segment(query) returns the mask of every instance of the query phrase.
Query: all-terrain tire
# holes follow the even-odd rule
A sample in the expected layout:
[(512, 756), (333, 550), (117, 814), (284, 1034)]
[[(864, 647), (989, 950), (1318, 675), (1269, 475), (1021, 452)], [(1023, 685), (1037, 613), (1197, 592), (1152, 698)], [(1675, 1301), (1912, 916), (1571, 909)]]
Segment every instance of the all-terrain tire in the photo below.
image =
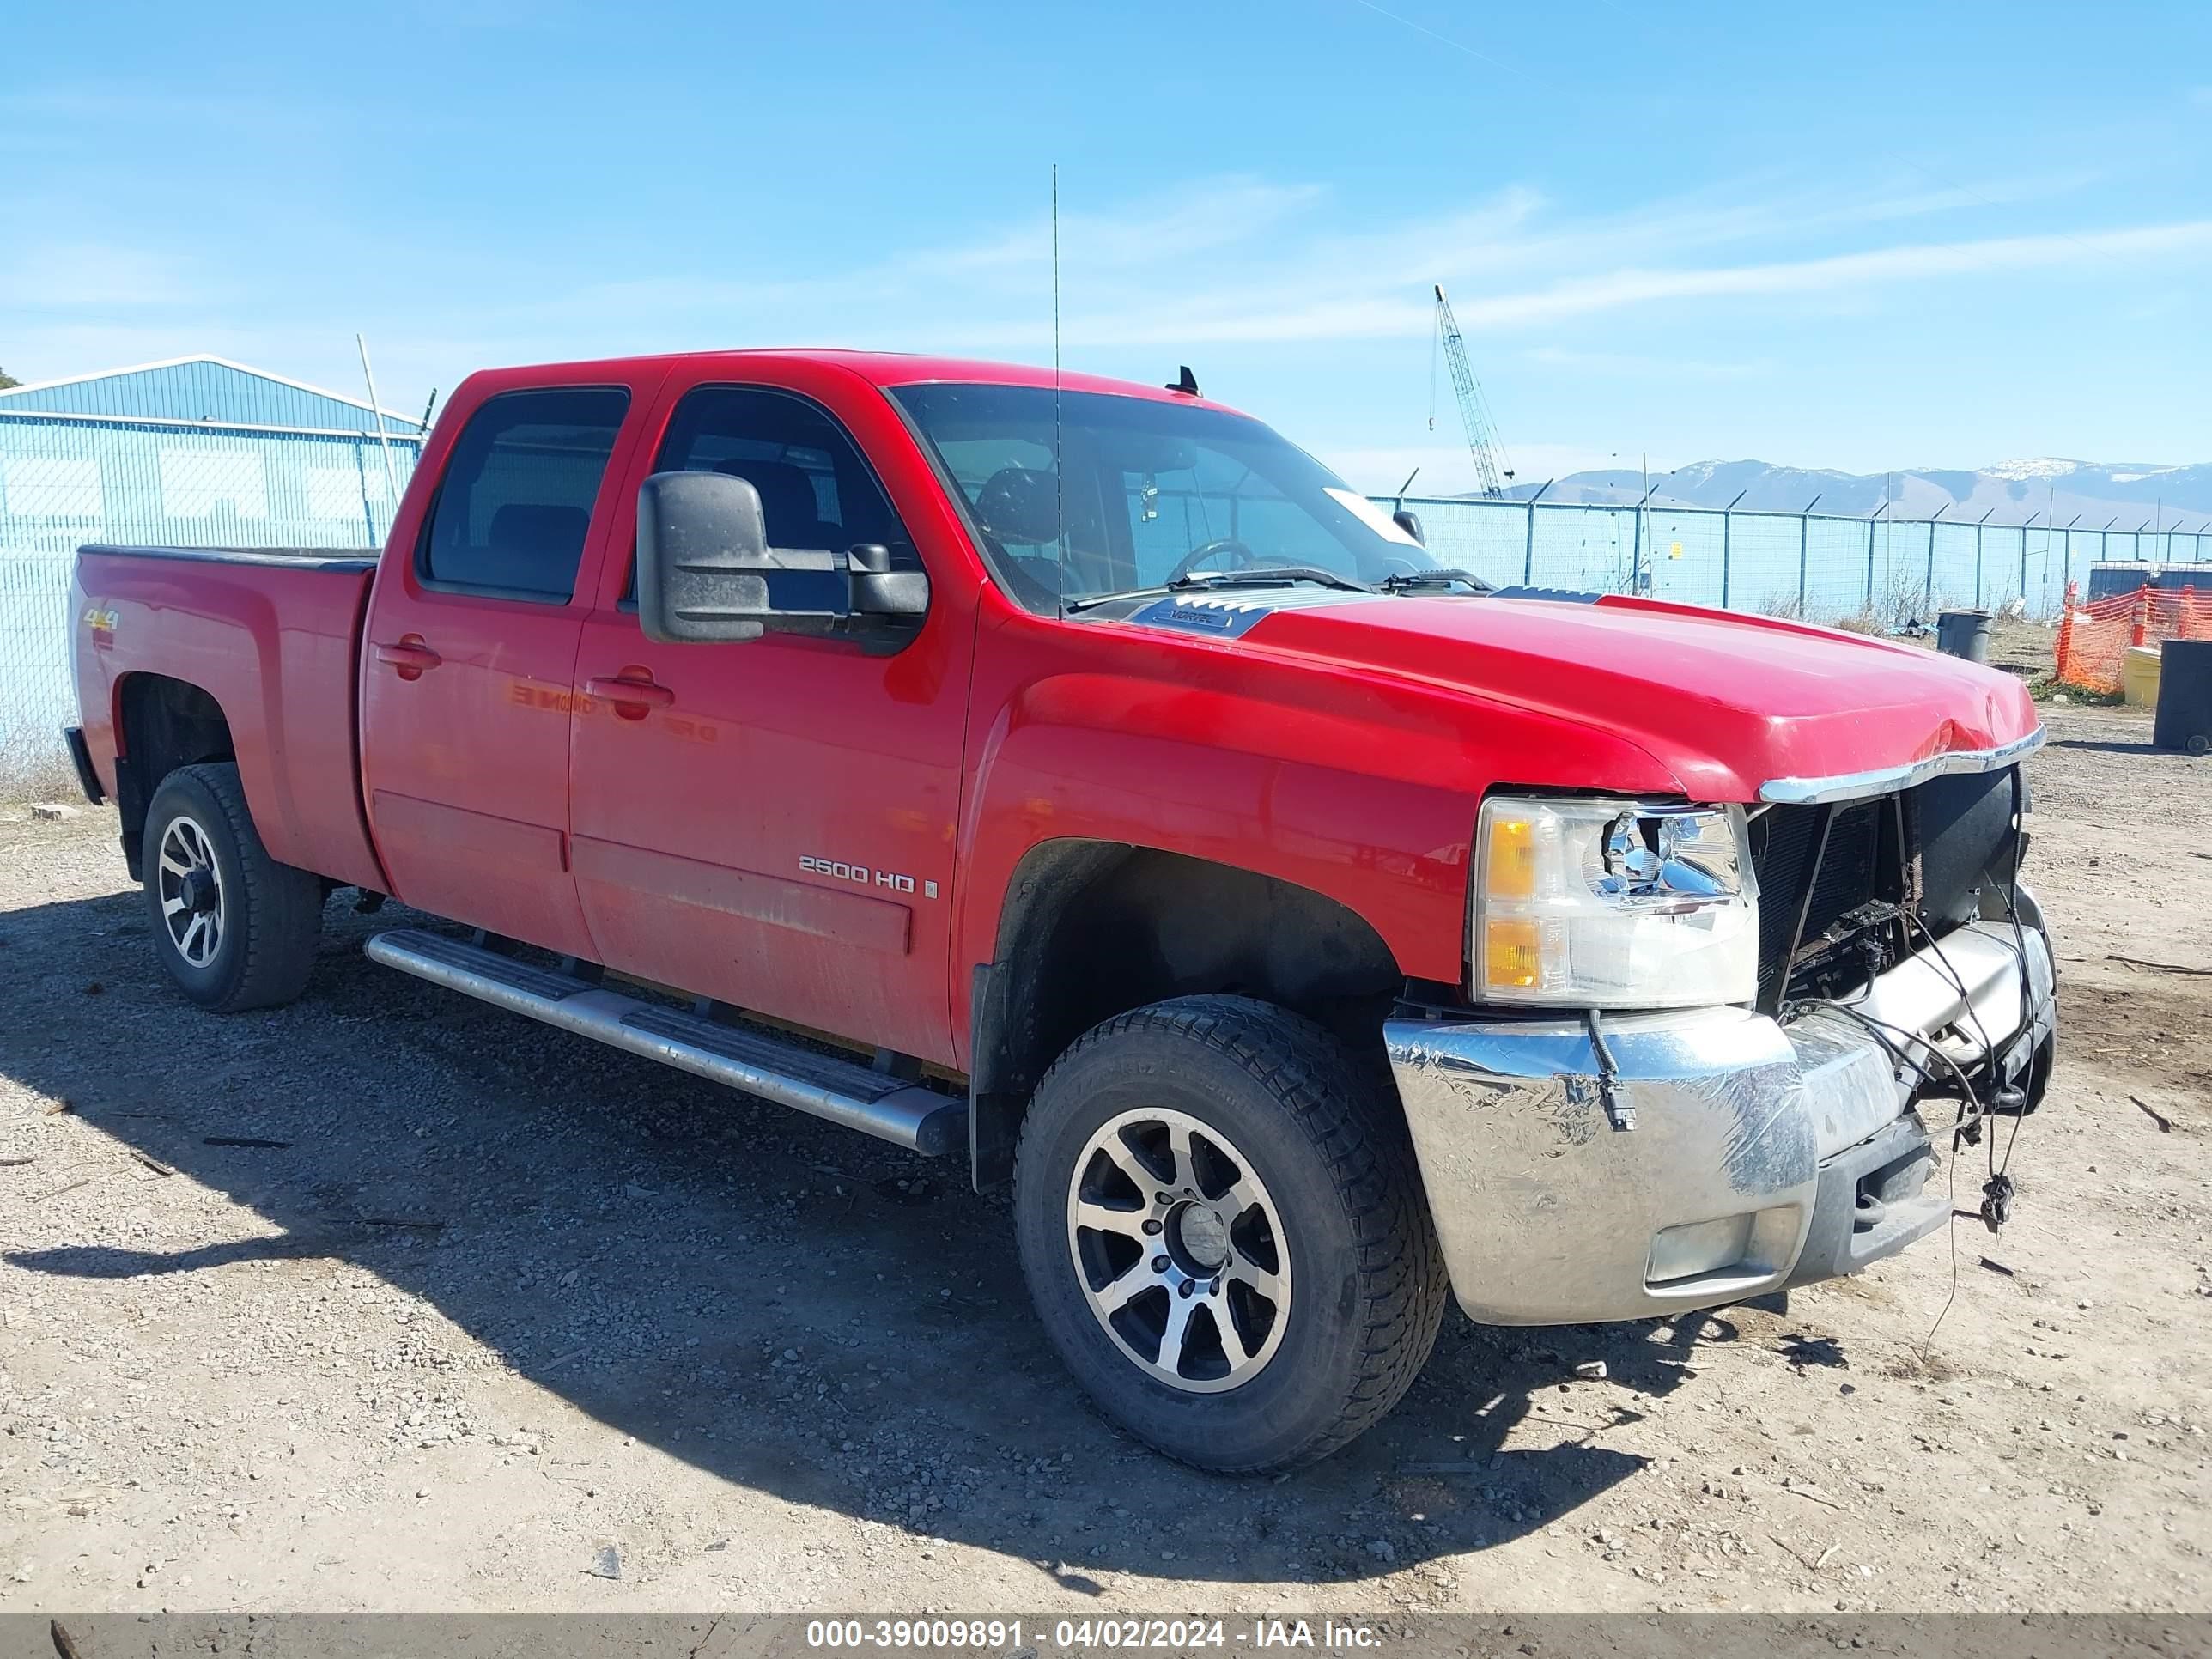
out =
[[(142, 846), (143, 881), (155, 950), (167, 974), (191, 1000), (215, 1012), (231, 1012), (279, 1006), (296, 999), (307, 984), (319, 941), (324, 891), (319, 876), (274, 860), (260, 840), (233, 763), (199, 763), (173, 770), (158, 787), (148, 810)], [(186, 891), (203, 903), (211, 890), (217, 925), (211, 944), (204, 931), (184, 944), (178, 933), (191, 931), (191, 910), (170, 910)], [(178, 871), (198, 868), (203, 853), (214, 874), (186, 890)]]
[[(1380, 1066), (1366, 1066), (1334, 1036), (1310, 1020), (1255, 999), (1212, 994), (1165, 1000), (1102, 1023), (1069, 1047), (1040, 1083), (1018, 1145), (1014, 1207), (1019, 1255), (1032, 1297), (1050, 1340), (1078, 1381), (1106, 1413), (1166, 1455), (1206, 1470), (1249, 1474), (1291, 1468), (1324, 1457), (1370, 1428), (1401, 1400), (1434, 1348), (1449, 1285), (1401, 1110)], [(1278, 1344), (1255, 1375), (1213, 1392), (1191, 1392), (1130, 1357), (1087, 1286), (1070, 1204), (1085, 1159), (1096, 1170), (1095, 1136), (1128, 1113), (1167, 1108), (1231, 1142), (1267, 1192), (1290, 1266), (1288, 1302)]]

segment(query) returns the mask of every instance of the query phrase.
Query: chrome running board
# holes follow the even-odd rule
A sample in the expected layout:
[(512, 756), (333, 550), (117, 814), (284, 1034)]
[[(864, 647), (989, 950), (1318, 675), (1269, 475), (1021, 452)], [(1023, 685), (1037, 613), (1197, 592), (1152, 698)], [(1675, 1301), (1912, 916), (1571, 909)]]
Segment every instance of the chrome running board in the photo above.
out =
[(610, 989), (585, 979), (529, 964), (478, 945), (412, 928), (376, 933), (366, 944), (371, 960), (551, 1025), (931, 1156), (966, 1149), (966, 1106), (962, 1099), (811, 1048), (757, 1029), (732, 1026)]

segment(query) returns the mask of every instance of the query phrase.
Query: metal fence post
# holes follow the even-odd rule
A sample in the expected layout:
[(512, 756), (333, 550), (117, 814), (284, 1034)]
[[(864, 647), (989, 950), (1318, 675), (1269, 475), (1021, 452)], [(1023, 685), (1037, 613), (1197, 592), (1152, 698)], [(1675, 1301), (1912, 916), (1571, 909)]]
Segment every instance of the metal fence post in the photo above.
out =
[(1742, 490), (1723, 509), (1723, 532), (1721, 572), (1720, 605), (1722, 609), (1729, 609), (1730, 595), (1732, 527), (1733, 509), (1747, 492)]
[(1642, 562), (1650, 551), (1656, 551), (1656, 545), (1647, 550), (1643, 532), (1648, 528), (1647, 503), (1660, 484), (1655, 483), (1648, 485), (1637, 507), (1637, 535), (1632, 562), (1632, 591), (1639, 594), (1656, 592), (1656, 568), (1646, 579)]
[(356, 464), (366, 533), (366, 545), (379, 546), (383, 539), (377, 532), (369, 477), (366, 465), (365, 446), (356, 445), (354, 457)]
[(1927, 523), (1927, 544), (1922, 609), (1932, 611), (1936, 606), (1934, 586), (1936, 556), (1936, 525), (1952, 503), (1947, 501), (1935, 514)]
[(1976, 525), (1974, 592), (1974, 605), (1977, 609), (1982, 608), (1984, 601), (1984, 528), (1989, 517), (1996, 510), (1992, 508), (1986, 511)]
[(1867, 524), (1867, 539), (1864, 605), (1868, 611), (1872, 611), (1875, 589), (1875, 523), (1881, 510), (1878, 506), (1875, 515), (1870, 515)]
[(1534, 549), (1536, 503), (1551, 486), (1553, 480), (1548, 480), (1528, 500), (1527, 509), (1526, 538), (1524, 551), (1524, 586), (1534, 586)]
[(1808, 563), (1809, 521), (1812, 511), (1825, 492), (1818, 492), (1800, 514), (1801, 537), (1797, 591), (1797, 610), (1800, 619), (1803, 617), (1808, 595)]

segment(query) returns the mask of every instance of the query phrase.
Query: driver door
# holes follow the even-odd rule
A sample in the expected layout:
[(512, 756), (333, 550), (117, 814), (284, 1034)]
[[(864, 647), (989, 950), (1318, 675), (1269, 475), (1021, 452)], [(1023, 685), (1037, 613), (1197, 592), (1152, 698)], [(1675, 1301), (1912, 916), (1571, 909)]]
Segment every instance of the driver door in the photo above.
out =
[[(951, 1060), (948, 964), (965, 704), (972, 653), (972, 617), (940, 577), (920, 633), (894, 656), (870, 656), (851, 640), (774, 634), (747, 642), (662, 644), (644, 637), (635, 605), (634, 528), (611, 550), (600, 600), (583, 622), (572, 724), (574, 866), (598, 959), (614, 968), (790, 1023), (939, 1061)], [(759, 494), (771, 544), (795, 547), (888, 546), (896, 568), (922, 559), (902, 514), (840, 416), (826, 402), (770, 386), (691, 383), (669, 387), (625, 488), (630, 501), (651, 472), (712, 469), (746, 478)]]

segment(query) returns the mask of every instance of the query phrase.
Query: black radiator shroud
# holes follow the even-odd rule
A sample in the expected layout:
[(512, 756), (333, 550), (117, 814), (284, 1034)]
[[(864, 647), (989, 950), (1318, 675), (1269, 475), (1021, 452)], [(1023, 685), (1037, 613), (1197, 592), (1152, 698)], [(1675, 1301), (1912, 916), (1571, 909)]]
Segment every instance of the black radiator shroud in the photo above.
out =
[(1772, 1014), (1793, 997), (1846, 995), (1932, 936), (1938, 939), (1980, 912), (1984, 886), (2010, 887), (2017, 867), (2011, 769), (1939, 777), (1901, 793), (1835, 804), (1772, 805), (1751, 821), (1751, 852), (1760, 893), (1759, 1008)]

